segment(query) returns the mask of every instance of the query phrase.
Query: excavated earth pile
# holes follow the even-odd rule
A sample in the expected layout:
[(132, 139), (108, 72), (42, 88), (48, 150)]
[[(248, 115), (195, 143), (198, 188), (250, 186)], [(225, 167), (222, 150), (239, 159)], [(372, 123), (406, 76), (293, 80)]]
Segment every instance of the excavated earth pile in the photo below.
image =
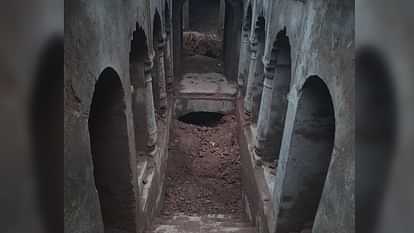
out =
[(242, 216), (240, 165), (239, 146), (237, 139), (236, 129), (238, 124), (235, 115), (224, 115), (215, 125), (203, 126), (185, 123), (177, 120), (174, 123), (173, 135), (169, 147), (169, 158), (166, 181), (166, 191), (162, 215), (170, 215), (176, 213), (182, 213), (190, 215), (201, 214), (229, 214)]
[(213, 58), (222, 58), (222, 40), (218, 38), (217, 34), (211, 33), (202, 33), (193, 31), (183, 32), (183, 36), (184, 44), (183, 42), (184, 54), (187, 56), (201, 55)]

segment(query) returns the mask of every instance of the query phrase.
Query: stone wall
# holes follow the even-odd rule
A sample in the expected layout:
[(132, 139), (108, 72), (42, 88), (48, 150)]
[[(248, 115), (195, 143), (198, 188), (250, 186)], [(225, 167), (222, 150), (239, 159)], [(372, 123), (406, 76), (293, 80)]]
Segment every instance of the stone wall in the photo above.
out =
[[(335, 122), (335, 135), (327, 175), (313, 227), (313, 232), (354, 232), (354, 172), (354, 132), (352, 126), (354, 122), (354, 65), (353, 61), (354, 47), (354, 5), (352, 1), (284, 1), (252, 1), (253, 16), (252, 26), (259, 17), (264, 17), (266, 22), (266, 46), (264, 58), (258, 57), (257, 62), (272, 63), (272, 48), (277, 38), (278, 33), (285, 31), (290, 43), (291, 75), (290, 90), (287, 98), (288, 102), (281, 149), (274, 154), (275, 158), (279, 158), (277, 167), (273, 197), (273, 210), (266, 215), (275, 217), (269, 224), (269, 230), (275, 233), (275, 228), (281, 220), (278, 216), (282, 204), (285, 209), (288, 196), (283, 196), (287, 176), (294, 175), (287, 171), (292, 155), (291, 141), (296, 135), (294, 129), (296, 125), (295, 119), (300, 118), (299, 101), (304, 98), (303, 89), (304, 84), (311, 77), (318, 76), (325, 84), (330, 94), (326, 97), (332, 100)], [(262, 211), (257, 211), (257, 218), (266, 219)], [(254, 30), (250, 30), (250, 41), (255, 40)], [(249, 1), (244, 2), (245, 16), (249, 5)], [(249, 144), (255, 145), (254, 137), (247, 140)], [(250, 203), (258, 202), (257, 197), (252, 196)], [(310, 148), (302, 145), (303, 154)], [(305, 122), (310, 126), (316, 122)], [(253, 136), (257, 130), (253, 125)], [(273, 79), (278, 79), (277, 72)], [(250, 131), (251, 126), (244, 129)], [(256, 101), (254, 105), (260, 104)]]
[[(259, 129), (253, 124), (247, 124), (241, 131), (243, 174), (245, 187), (244, 193), (252, 218), (260, 232), (282, 232), (283, 219), (280, 210), (290, 209), (286, 193), (293, 193), (300, 198), (307, 195), (296, 195), (307, 190), (290, 189), (286, 182), (290, 178), (296, 178), (299, 184), (304, 176), (298, 175), (298, 170), (290, 169), (293, 149), (301, 157), (308, 149), (304, 143), (291, 143), (300, 134), (306, 134), (317, 126), (325, 126), (324, 116), (315, 119), (302, 116), (302, 112), (312, 114), (307, 108), (318, 107), (320, 98), (332, 104), (332, 111), (326, 111), (335, 120), (329, 120), (328, 129), (334, 128), (334, 133), (316, 132), (323, 139), (327, 134), (328, 142), (320, 141), (321, 145), (316, 151), (323, 151), (325, 163), (306, 167), (312, 176), (319, 169), (325, 170), (321, 176), (315, 175), (316, 179), (305, 183), (315, 189), (317, 204), (311, 203), (316, 212), (312, 223), (314, 232), (354, 232), (354, 166), (353, 147), (354, 101), (354, 65), (352, 61), (354, 52), (354, 3), (337, 0), (321, 1), (280, 1), (252, 0), (250, 7), (252, 11), (249, 35), (250, 49), (257, 42), (264, 52), (255, 58), (260, 70), (251, 70), (245, 79), (271, 74), (274, 45), (281, 33), (288, 39), (290, 48), (289, 55), (290, 77), (286, 111), (280, 148), (277, 152), (278, 164), (273, 182), (270, 186), (265, 179), (266, 174), (256, 167), (261, 167), (255, 154), (255, 137)], [(122, 169), (127, 169), (128, 185), (119, 188), (129, 195), (124, 205), (136, 209), (128, 214), (126, 218), (134, 217), (133, 226), (136, 232), (140, 232), (150, 224), (162, 200), (163, 174), (167, 147), (170, 110), (164, 120), (158, 121), (158, 149), (151, 159), (143, 159), (137, 154), (136, 130), (134, 120), (133, 98), (137, 96), (130, 77), (130, 61), (131, 41), (136, 30), (142, 30), (146, 39), (147, 56), (151, 56), (158, 47), (154, 42), (154, 17), (158, 11), (161, 18), (161, 33), (166, 32), (165, 11), (165, 1), (99, 1), (68, 1), (65, 7), (65, 232), (102, 232), (104, 227), (96, 181), (89, 129), (90, 111), (96, 84), (104, 70), (111, 69), (119, 79), (122, 96), (122, 114), (125, 119), (122, 135), (126, 140)], [(242, 37), (241, 23), (249, 8), (249, 1), (227, 0), (224, 40), (224, 51), (225, 75), (230, 80), (236, 80), (240, 58), (249, 64), (252, 57), (248, 46), (243, 48), (248, 51), (239, 51)], [(177, 0), (168, 4), (172, 14), (172, 31), (170, 40), (175, 74), (179, 74), (182, 51), (182, 1)], [(307, 81), (316, 77), (325, 86), (326, 94), (321, 96), (305, 93)], [(264, 19), (265, 38), (256, 39), (255, 30), (259, 18)], [(259, 95), (252, 99), (254, 106), (267, 107), (265, 99), (274, 95)], [(304, 97), (304, 103), (311, 102), (303, 111), (299, 108)], [(257, 85), (264, 85), (261, 80), (252, 86), (261, 90)], [(261, 111), (257, 111), (257, 119), (259, 125)], [(295, 130), (299, 121), (301, 130)], [(279, 70), (274, 78), (284, 72)], [(134, 232), (129, 227), (125, 232)], [(269, 124), (265, 129), (274, 127)], [(239, 118), (245, 118), (241, 112)], [(120, 159), (118, 154), (114, 159)]]
[[(94, 176), (94, 171), (99, 173), (93, 165), (99, 160), (105, 162), (107, 182), (113, 180), (119, 186), (112, 186), (124, 194), (130, 195), (117, 205), (130, 209), (130, 213), (119, 217), (129, 219), (131, 228), (123, 229), (127, 232), (141, 232), (149, 224), (161, 201), (159, 197), (162, 193), (163, 171), (166, 143), (165, 137), (168, 137), (168, 127), (166, 123), (159, 122), (158, 141), (158, 149), (151, 159), (145, 160), (147, 165), (140, 167), (141, 158), (136, 151), (135, 135), (132, 104), (132, 86), (130, 74), (130, 62), (131, 42), (135, 31), (141, 30), (145, 33), (147, 54), (149, 58), (158, 45), (153, 44), (154, 20), (156, 12), (161, 16), (161, 32), (165, 33), (165, 6), (171, 6), (171, 1), (116, 1), (107, 0), (103, 1), (65, 1), (65, 158), (65, 232), (83, 232), (94, 233), (103, 232), (104, 227), (103, 220), (109, 222), (101, 213), (101, 208), (106, 207), (99, 204), (100, 196), (96, 188), (99, 184)], [(96, 85), (105, 69), (111, 69), (119, 79), (122, 95), (121, 102), (124, 107), (120, 111), (124, 118), (123, 125), (117, 129), (123, 131), (116, 134), (106, 135), (112, 137), (124, 137), (123, 154), (119, 151), (105, 157), (93, 159), (91, 145), (91, 134), (88, 128), (90, 121), (91, 107)], [(123, 174), (128, 171), (121, 182), (127, 185), (122, 187), (116, 179), (120, 179), (119, 174)], [(144, 186), (142, 179), (146, 179), (148, 185)], [(108, 192), (105, 188), (102, 192)]]

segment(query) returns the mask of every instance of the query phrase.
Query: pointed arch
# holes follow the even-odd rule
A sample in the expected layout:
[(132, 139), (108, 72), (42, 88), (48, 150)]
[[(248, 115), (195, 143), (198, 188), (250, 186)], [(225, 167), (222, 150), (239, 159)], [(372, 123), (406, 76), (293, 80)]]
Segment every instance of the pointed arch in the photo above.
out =
[(270, 151), (270, 155), (277, 155), (271, 160), (278, 159), (278, 155), (281, 145), (288, 103), (288, 99), (287, 97), (290, 90), (291, 83), (291, 50), (289, 38), (286, 36), (286, 28), (277, 34), (277, 36), (272, 48), (271, 57), (271, 63), (274, 63), (274, 70), (273, 89), (271, 109), (271, 117), (272, 121), (270, 125), (272, 131), (270, 136), (272, 145)]
[(335, 135), (335, 116), (333, 102), (328, 88), (322, 79), (317, 76), (312, 76), (307, 79), (301, 91), (300, 98), (297, 106), (297, 110), (291, 139), (288, 152), (287, 158), (280, 161), (284, 164), (279, 164), (279, 168), (284, 170), (284, 177), (279, 198), (280, 203), (278, 207), (277, 223), (277, 232), (283, 233), (298, 232), (306, 228), (312, 228), (321, 198), (329, 168), (333, 151)]
[(132, 233), (136, 231), (136, 199), (133, 184), (131, 177), (133, 177), (131, 168), (136, 165), (131, 164), (128, 141), (127, 121), (125, 111), (126, 106), (124, 98), (124, 93), (121, 81), (116, 71), (108, 66), (100, 75), (96, 84), (89, 115), (88, 124), (94, 172), (95, 183), (99, 198), (105, 233), (120, 231)]
[(133, 38), (131, 42), (131, 47), (129, 63), (130, 61), (130, 79), (132, 87), (132, 107), (134, 123), (135, 137), (135, 142), (137, 154), (143, 154), (146, 149), (146, 144), (148, 136), (146, 131), (145, 92), (145, 84), (144, 67), (146, 59), (148, 59), (148, 48), (147, 37), (143, 29), (136, 23), (136, 29), (133, 33)]

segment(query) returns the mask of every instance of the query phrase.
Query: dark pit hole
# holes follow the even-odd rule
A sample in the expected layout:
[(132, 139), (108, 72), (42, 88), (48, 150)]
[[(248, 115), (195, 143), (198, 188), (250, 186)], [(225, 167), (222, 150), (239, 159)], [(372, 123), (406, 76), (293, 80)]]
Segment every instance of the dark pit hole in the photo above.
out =
[(221, 121), (221, 120), (224, 115), (224, 114), (219, 113), (215, 112), (193, 112), (186, 114), (178, 118), (178, 120), (184, 123), (189, 124), (200, 126), (210, 127), (214, 127), (218, 125)]

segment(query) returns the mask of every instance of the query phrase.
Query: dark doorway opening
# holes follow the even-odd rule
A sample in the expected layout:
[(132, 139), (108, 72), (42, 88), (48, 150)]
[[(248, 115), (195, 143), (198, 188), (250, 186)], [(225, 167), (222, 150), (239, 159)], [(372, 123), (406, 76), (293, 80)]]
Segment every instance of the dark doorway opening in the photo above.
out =
[(132, 87), (132, 106), (134, 123), (135, 133), (135, 143), (137, 154), (144, 154), (147, 148), (148, 137), (146, 116), (147, 116), (146, 110), (145, 92), (146, 94), (145, 85), (145, 76), (144, 72), (145, 66), (145, 62), (148, 57), (147, 40), (145, 33), (142, 28), (141, 29), (137, 23), (136, 25), (136, 29), (133, 33), (133, 38), (131, 42), (130, 60), (130, 79)]
[(322, 79), (316, 76), (312, 76), (307, 79), (301, 91), (301, 96), (298, 105), (288, 157), (286, 164), (286, 174), (282, 184), (281, 201), (278, 213), (277, 232), (284, 233), (295, 232), (299, 232), (304, 229), (312, 229), (321, 198), (331, 159), (334, 144), (335, 134), (335, 118), (333, 102), (328, 88)]
[(132, 175), (131, 169), (127, 127), (123, 89), (118, 75), (113, 69), (107, 68), (102, 72), (96, 85), (89, 116), (89, 129), (94, 172), (95, 183), (99, 198), (105, 233), (122, 232), (136, 232), (135, 218), (136, 212), (135, 194), (131, 179)]
[(270, 130), (270, 136), (272, 145), (267, 148), (271, 148), (269, 154), (275, 155), (274, 159), (278, 159), (282, 140), (288, 103), (288, 95), (290, 90), (291, 80), (291, 52), (289, 39), (286, 34), (286, 29), (278, 33), (276, 42), (273, 45), (271, 62), (274, 62), (275, 66), (274, 72), (272, 101), (271, 106), (271, 124), (272, 130)]
[(189, 124), (200, 126), (213, 127), (217, 126), (221, 121), (221, 120), (224, 115), (220, 113), (214, 112), (192, 112), (180, 117), (179, 116), (179, 121)]

